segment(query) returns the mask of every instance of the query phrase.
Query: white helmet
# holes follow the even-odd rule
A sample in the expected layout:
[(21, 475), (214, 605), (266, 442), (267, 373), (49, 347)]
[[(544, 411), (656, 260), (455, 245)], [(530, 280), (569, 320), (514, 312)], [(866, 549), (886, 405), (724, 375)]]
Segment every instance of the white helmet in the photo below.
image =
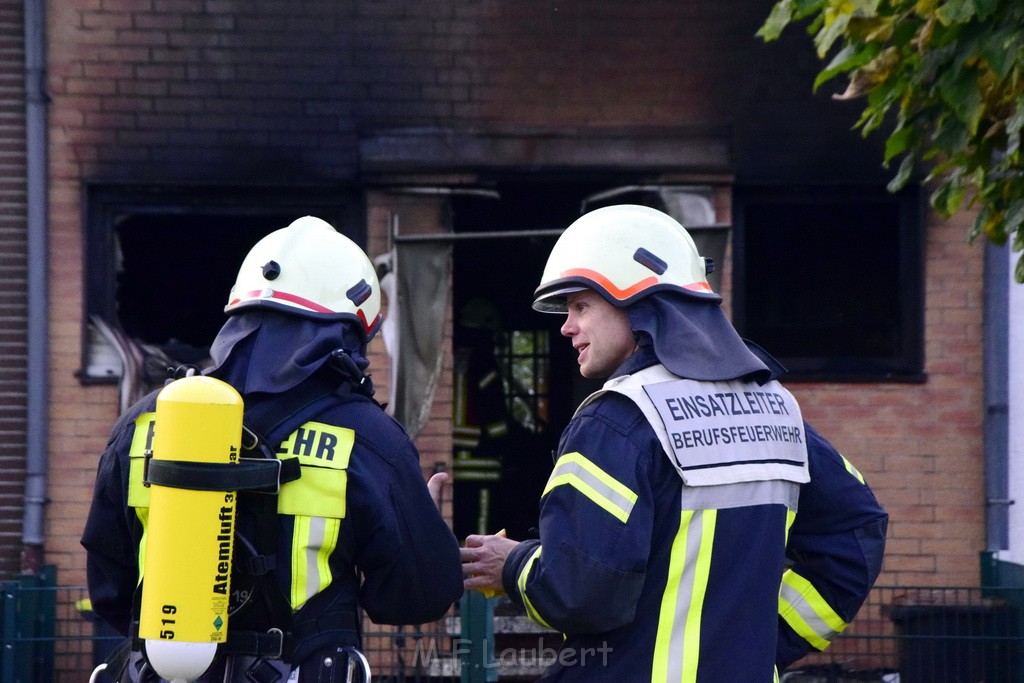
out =
[(254, 307), (266, 307), (301, 316), (329, 319), (354, 319), (359, 321), (368, 340), (374, 335), (382, 323), (380, 287), (373, 265), (361, 248), (326, 222), (316, 217), (305, 216), (267, 235), (255, 244), (244, 259), (224, 310), (229, 315)]
[(543, 312), (557, 313), (566, 311), (566, 294), (591, 287), (616, 307), (626, 307), (639, 299), (658, 291), (674, 291), (696, 298), (715, 302), (722, 301), (708, 283), (706, 262), (698, 253), (692, 238), (680, 224), (668, 215), (652, 208), (636, 205), (616, 205), (597, 209), (580, 217), (564, 231), (551, 251), (539, 285), (535, 292), (534, 309)]

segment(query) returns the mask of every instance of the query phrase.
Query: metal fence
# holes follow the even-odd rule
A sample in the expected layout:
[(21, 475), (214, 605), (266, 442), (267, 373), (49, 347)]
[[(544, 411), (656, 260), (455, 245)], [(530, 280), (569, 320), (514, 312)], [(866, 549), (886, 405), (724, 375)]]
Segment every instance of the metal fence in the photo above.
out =
[(852, 624), (825, 652), (807, 657), (788, 670), (781, 679), (787, 683), (845, 683), (849, 681), (875, 681), (892, 683), (1024, 683), (1024, 589), (965, 587), (876, 587)]
[[(782, 683), (845, 683), (869, 681), (891, 683), (1024, 683), (1024, 590), (971, 587), (875, 587), (853, 624), (825, 652), (806, 657), (781, 675)], [(555, 655), (561, 636), (538, 627), (514, 612), (507, 600), (486, 599), (471, 592), (439, 622), (418, 627), (384, 628), (366, 623), (364, 645), (376, 682), (472, 683), (534, 680)], [(4, 583), (0, 632), (0, 683), (82, 683), (120, 638), (91, 615), (83, 587), (54, 585), (53, 573)]]

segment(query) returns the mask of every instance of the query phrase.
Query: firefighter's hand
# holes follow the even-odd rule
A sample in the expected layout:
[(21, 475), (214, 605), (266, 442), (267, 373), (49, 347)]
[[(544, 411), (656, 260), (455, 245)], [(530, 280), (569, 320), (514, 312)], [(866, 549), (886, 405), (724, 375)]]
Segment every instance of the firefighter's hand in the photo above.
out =
[(440, 511), (441, 507), (442, 496), (445, 485), (450, 481), (450, 476), (445, 472), (438, 472), (431, 476), (427, 483), (428, 491), (436, 506)]
[(461, 555), (465, 588), (477, 590), (490, 597), (503, 594), (502, 573), (506, 559), (513, 549), (519, 542), (505, 538), (503, 533), (492, 535), (471, 535), (467, 537), (465, 545), (460, 551)]

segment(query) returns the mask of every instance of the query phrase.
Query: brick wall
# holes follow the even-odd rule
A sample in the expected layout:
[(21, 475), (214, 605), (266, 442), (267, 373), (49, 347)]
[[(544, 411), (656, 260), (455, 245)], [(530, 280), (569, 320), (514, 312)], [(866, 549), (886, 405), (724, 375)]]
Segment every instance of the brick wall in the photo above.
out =
[[(682, 3), (666, 0), (632, 3), (599, 0), (551, 3), (366, 0), (291, 2), (212, 0), (71, 0), (49, 4), (50, 169), (52, 382), (51, 465), (48, 559), (61, 565), (61, 583), (84, 582), (84, 558), (77, 542), (96, 462), (116, 413), (115, 387), (82, 385), (77, 381), (82, 330), (82, 187), (88, 181), (261, 185), (359, 183), (357, 140), (377, 129), (435, 127), (461, 129), (722, 127), (731, 130), (741, 177), (772, 176), (773, 160), (785, 161), (777, 178), (817, 173), (825, 157), (847, 159), (846, 170), (863, 179), (878, 173), (876, 148), (849, 131), (850, 109), (807, 95), (817, 65), (802, 58), (789, 61), (751, 38), (769, 3)], [(927, 382), (919, 385), (793, 385), (811, 420), (861, 468), (893, 515), (891, 549), (883, 582), (977, 583), (977, 552), (984, 542), (981, 443), (981, 248), (965, 245), (965, 221), (933, 222), (927, 235)], [(430, 421), (419, 439), (426, 464), (449, 455), (450, 356)], [(369, 249), (374, 255), (384, 250), (391, 211), (424, 212), (392, 197), (376, 196), (369, 202)], [(827, 137), (828, 147), (805, 153), (806, 126)], [(378, 386), (387, 387), (379, 341), (373, 352)], [(780, 81), (768, 80), (774, 63), (790, 66)]]

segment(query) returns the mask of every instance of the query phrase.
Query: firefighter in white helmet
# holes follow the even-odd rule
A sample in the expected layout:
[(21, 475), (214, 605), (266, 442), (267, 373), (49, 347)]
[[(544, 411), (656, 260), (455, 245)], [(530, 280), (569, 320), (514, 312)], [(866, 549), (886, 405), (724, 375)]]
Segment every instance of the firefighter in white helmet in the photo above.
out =
[[(232, 600), (227, 640), (201, 681), (348, 681), (351, 663), (364, 663), (359, 652), (362, 611), (376, 624), (418, 624), (440, 618), (462, 592), (457, 542), (435, 505), (445, 474), (425, 483), (415, 448), (401, 427), (374, 401), (365, 348), (382, 321), (379, 285), (371, 262), (359, 247), (323, 220), (307, 215), (261, 239), (243, 261), (225, 308), (228, 318), (211, 347), (212, 365), (205, 373), (231, 384), (244, 399), (248, 454), (281, 463), (273, 482), (258, 482), (240, 490), (231, 578)], [(138, 551), (146, 539), (146, 502), (143, 461), (154, 416), (155, 395), (150, 395), (131, 408), (117, 423), (99, 465), (94, 498), (82, 540), (86, 549), (89, 591), (95, 613), (133, 641), (137, 587), (145, 590), (145, 568)], [(121, 681), (156, 681), (141, 651), (110, 665)]]
[(462, 552), (466, 588), (504, 592), (536, 622), (565, 633), (565, 640), (542, 681), (630, 680), (767, 683), (808, 651), (824, 649), (852, 620), (881, 569), (887, 517), (859, 472), (802, 419), (798, 402), (776, 379), (783, 369), (761, 349), (741, 339), (721, 310), (720, 298), (706, 282), (707, 265), (682, 225), (653, 208), (620, 204), (584, 214), (562, 234), (551, 253), (535, 296), (534, 309), (566, 315), (561, 331), (574, 344), (583, 376), (607, 379), (602, 389), (585, 400), (563, 433), (555, 465), (541, 499), (540, 539), (520, 542), (497, 536), (469, 536)]

